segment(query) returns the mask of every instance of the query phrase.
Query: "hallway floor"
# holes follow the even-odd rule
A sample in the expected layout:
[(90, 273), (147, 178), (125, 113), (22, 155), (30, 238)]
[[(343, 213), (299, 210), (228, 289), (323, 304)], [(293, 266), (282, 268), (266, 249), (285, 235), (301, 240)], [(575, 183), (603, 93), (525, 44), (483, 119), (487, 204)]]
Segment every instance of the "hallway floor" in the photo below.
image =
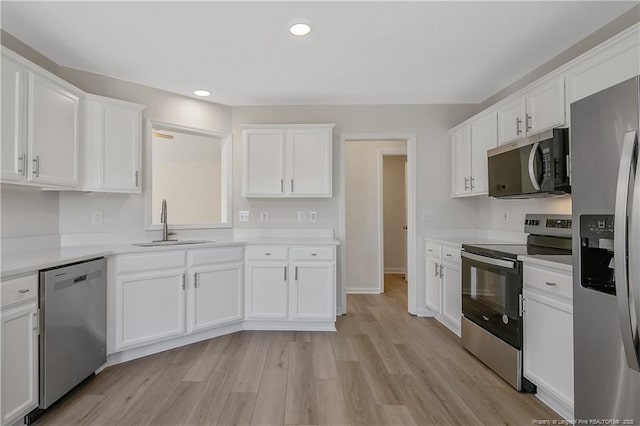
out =
[(531, 425), (533, 419), (553, 419), (558, 417), (530, 394), (518, 393), (461, 347), (459, 339), (435, 320), (413, 317), (407, 313), (407, 293), (405, 281), (399, 275), (386, 275), (385, 280), (386, 293), (382, 295), (348, 295), (348, 315), (338, 318), (337, 333), (321, 332), (239, 332), (146, 357), (109, 368), (77, 389), (35, 424), (40, 425), (206, 425), (352, 424), (373, 425), (509, 424)]

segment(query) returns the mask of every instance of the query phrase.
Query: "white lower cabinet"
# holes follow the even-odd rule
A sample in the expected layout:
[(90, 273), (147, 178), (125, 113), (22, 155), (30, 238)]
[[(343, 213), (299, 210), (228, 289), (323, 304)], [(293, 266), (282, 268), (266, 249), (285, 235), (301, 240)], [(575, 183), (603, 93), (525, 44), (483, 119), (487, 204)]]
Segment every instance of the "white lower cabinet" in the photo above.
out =
[(1, 357), (0, 420), (1, 425), (11, 425), (18, 421), (32, 410), (37, 407), (39, 401), (38, 388), (38, 342), (39, 328), (37, 300), (37, 273), (32, 275), (2, 282), (1, 338)]
[(288, 319), (288, 263), (280, 261), (253, 262), (247, 265), (247, 318), (252, 319)]
[(185, 303), (185, 270), (173, 270), (161, 271), (118, 276), (116, 280), (116, 319), (119, 324), (116, 330), (116, 350), (155, 342), (184, 334), (186, 330)]
[(563, 272), (539, 266), (528, 266), (525, 261), (524, 270), (524, 310), (523, 315), (524, 339), (523, 348), (524, 376), (537, 386), (537, 397), (567, 419), (573, 419), (574, 393), (573, 344), (572, 281), (571, 272)]
[(292, 319), (306, 319), (331, 320), (335, 318), (335, 292), (331, 283), (333, 283), (335, 274), (333, 263), (326, 262), (293, 263), (293, 276), (294, 280), (291, 289), (291, 315)]
[(461, 287), (461, 270), (460, 249), (432, 241), (426, 243), (425, 248), (426, 255), (425, 260), (425, 286), (426, 306), (433, 312), (436, 319), (460, 337), (461, 329), (462, 302)]
[(192, 269), (192, 275), (193, 289), (191, 301), (191, 313), (189, 331), (197, 331), (243, 319), (243, 264), (233, 264), (231, 265), (220, 265), (196, 268)]

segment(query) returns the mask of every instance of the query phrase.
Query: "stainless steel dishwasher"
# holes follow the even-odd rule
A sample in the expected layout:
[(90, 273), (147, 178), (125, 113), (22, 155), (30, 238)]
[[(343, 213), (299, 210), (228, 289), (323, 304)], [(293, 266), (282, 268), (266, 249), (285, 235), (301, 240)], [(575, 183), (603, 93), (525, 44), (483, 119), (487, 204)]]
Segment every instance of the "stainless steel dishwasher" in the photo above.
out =
[(64, 395), (92, 374), (106, 362), (106, 305), (107, 301), (106, 282), (106, 259), (100, 258), (40, 271), (39, 292), (41, 326), (40, 345), (40, 354), (39, 409), (46, 409)]

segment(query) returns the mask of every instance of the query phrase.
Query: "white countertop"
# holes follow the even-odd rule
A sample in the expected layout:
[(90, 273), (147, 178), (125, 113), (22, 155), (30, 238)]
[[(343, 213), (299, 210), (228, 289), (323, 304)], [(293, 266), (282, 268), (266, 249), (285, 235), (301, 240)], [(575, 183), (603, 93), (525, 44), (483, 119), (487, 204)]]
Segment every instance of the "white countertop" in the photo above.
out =
[(339, 240), (324, 238), (262, 238), (260, 239), (237, 239), (219, 240), (206, 243), (163, 246), (141, 247), (128, 243), (101, 245), (88, 245), (68, 246), (52, 249), (37, 251), (32, 251), (3, 255), (0, 264), (2, 278), (30, 273), (40, 270), (99, 257), (131, 253), (170, 251), (193, 249), (201, 249), (217, 247), (240, 245), (298, 245), (303, 246), (316, 245), (339, 245)]
[(572, 273), (573, 269), (573, 261), (571, 255), (521, 255), (517, 258), (524, 263), (549, 267), (561, 270)]

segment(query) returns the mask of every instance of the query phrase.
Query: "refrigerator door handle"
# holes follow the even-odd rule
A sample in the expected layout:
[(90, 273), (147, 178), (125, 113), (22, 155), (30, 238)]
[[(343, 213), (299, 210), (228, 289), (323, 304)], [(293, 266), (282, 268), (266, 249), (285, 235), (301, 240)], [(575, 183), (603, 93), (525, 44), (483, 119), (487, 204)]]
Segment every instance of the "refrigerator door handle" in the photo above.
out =
[[(637, 130), (636, 133), (636, 164), (634, 176), (635, 180), (633, 191), (633, 202), (630, 217), (629, 248), (629, 279), (631, 291), (631, 297), (634, 303), (636, 320), (635, 324), (635, 333), (634, 337), (636, 343), (640, 340), (640, 144), (638, 140)], [(638, 358), (638, 363), (640, 366), (640, 347), (635, 353)]]
[(540, 185), (538, 181), (538, 175), (537, 177), (534, 165), (536, 156), (539, 149), (539, 143), (537, 142), (532, 145), (529, 157), (528, 164), (528, 170), (529, 176), (531, 183), (536, 191), (540, 191)]
[(638, 354), (637, 341), (634, 335), (634, 322), (631, 317), (631, 313), (633, 300), (631, 300), (632, 294), (629, 290), (630, 285), (627, 252), (628, 243), (627, 238), (629, 236), (627, 218), (629, 203), (628, 197), (634, 158), (637, 153), (637, 131), (625, 132), (620, 161), (616, 193), (614, 236), (615, 284), (618, 309), (623, 344), (629, 368), (640, 371), (640, 364), (638, 360)]

